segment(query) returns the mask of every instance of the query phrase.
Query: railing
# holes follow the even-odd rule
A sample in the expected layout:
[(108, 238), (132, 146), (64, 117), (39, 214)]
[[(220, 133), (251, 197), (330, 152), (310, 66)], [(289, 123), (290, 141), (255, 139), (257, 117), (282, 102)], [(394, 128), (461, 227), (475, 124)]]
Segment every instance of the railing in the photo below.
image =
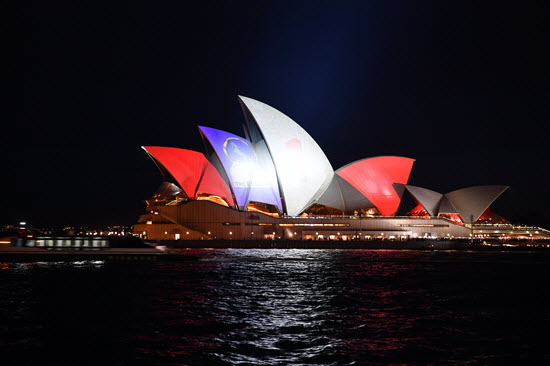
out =
[(547, 234), (550, 234), (550, 230), (541, 227), (531, 226), (527, 226), (508, 224), (474, 224), (473, 228), (476, 229), (483, 229), (488, 228), (495, 229), (497, 228), (503, 230), (531, 231), (536, 232), (536, 231), (543, 232)]
[(421, 220), (432, 219), (443, 219), (453, 222), (443, 217), (429, 216), (385, 216), (381, 215), (375, 216), (369, 216), (347, 215), (314, 215), (316, 216), (310, 215), (312, 216), (286, 216), (281, 218), (286, 219), (336, 219), (340, 218), (349, 219), (417, 219)]

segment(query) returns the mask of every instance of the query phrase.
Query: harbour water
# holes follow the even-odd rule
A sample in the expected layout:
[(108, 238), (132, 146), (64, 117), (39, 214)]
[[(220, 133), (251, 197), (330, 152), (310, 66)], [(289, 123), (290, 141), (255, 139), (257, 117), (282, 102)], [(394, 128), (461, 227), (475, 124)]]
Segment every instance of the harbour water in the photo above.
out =
[(26, 365), (323, 365), (530, 364), (550, 364), (549, 330), (550, 326), (550, 254), (545, 251), (411, 251), (407, 250), (194, 249), (179, 251), (178, 261), (103, 261), (0, 263), (0, 357)]

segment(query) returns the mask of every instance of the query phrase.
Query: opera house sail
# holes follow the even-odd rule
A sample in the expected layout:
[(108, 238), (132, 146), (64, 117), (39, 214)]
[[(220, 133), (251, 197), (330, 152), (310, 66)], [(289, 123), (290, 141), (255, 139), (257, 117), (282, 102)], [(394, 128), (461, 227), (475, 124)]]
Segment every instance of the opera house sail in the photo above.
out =
[(240, 100), (252, 117), (246, 120), (250, 130), (251, 124), (255, 123), (260, 133), (254, 137), (256, 143), (263, 139), (272, 158), (284, 199), (287, 214), (294, 217), (301, 213), (319, 198), (330, 183), (334, 172), (330, 163), (321, 149), (309, 134), (290, 118), (279, 111), (261, 102), (241, 96)]
[[(151, 146), (142, 147), (152, 159), (164, 177), (161, 187), (147, 202), (147, 213), (143, 214), (134, 228), (134, 234), (153, 240), (170, 239), (306, 239), (362, 240), (376, 238), (454, 237), (469, 237), (472, 233), (471, 227), (487, 212), (490, 205), (508, 187), (502, 186), (483, 186), (466, 188), (445, 194), (407, 184), (415, 159), (395, 156), (380, 156), (361, 159), (334, 170), (320, 146), (301, 126), (285, 114), (266, 104), (247, 97), (238, 96), (245, 119), (243, 136), (206, 126), (198, 127), (205, 146), (205, 153), (180, 148)], [(408, 216), (396, 216), (405, 190), (409, 192), (418, 205)]]

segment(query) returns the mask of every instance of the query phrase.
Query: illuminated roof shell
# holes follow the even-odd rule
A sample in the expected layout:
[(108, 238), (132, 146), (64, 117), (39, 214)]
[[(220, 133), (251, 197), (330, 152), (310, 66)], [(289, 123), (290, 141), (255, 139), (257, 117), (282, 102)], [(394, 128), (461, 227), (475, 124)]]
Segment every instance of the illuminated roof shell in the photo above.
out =
[(323, 205), (332, 207), (342, 211), (350, 211), (362, 209), (373, 208), (376, 206), (351, 184), (337, 174), (334, 174), (332, 182), (322, 195), (317, 201), (316, 203)]
[(410, 185), (406, 185), (406, 188), (409, 192), (414, 198), (426, 211), (430, 216), (437, 216), (439, 209), (440, 202), (443, 196), (442, 194), (425, 188)]
[(202, 153), (190, 150), (169, 147), (145, 146), (143, 148), (153, 160), (159, 169), (164, 174), (166, 180), (171, 181), (181, 187), (187, 196), (195, 200), (199, 193), (206, 193), (219, 196), (225, 200), (230, 206), (234, 206), (234, 202), (229, 188), (225, 183), (216, 169), (206, 158)]
[(432, 216), (448, 214), (458, 214), (464, 223), (470, 224), (475, 223), (496, 199), (508, 188), (507, 186), (493, 185), (469, 187), (453, 191), (443, 195), (437, 192), (424, 188), (407, 185), (407, 189), (419, 204)]
[(336, 174), (343, 178), (352, 185), (374, 204), (381, 214), (385, 216), (389, 216), (394, 215), (398, 208), (401, 201), (403, 190), (397, 191), (394, 185), (396, 183), (406, 185), (415, 159), (393, 156), (381, 156), (359, 160), (349, 164), (337, 170)]
[(463, 221), (468, 224), (475, 223), (487, 208), (509, 187), (500, 185), (488, 185), (484, 186), (478, 186), (461, 189), (445, 194), (445, 196), (457, 209)]
[(459, 214), (459, 211), (449, 199), (444, 195), (441, 199), (439, 205), (437, 213), (437, 215), (442, 214)]
[[(286, 115), (272, 107), (250, 98), (239, 96), (243, 109), (248, 112), (257, 126), (262, 136), (251, 136), (252, 142), (256, 143), (258, 139), (263, 137), (274, 164), (288, 216), (296, 216), (306, 209), (320, 197), (331, 182), (334, 171), (330, 163), (321, 149), (311, 136), (301, 127)], [(253, 122), (247, 117), (247, 123)]]
[(279, 195), (277, 180), (273, 165), (261, 158), (256, 152), (250, 141), (228, 132), (203, 126), (198, 126), (201, 133), (207, 140), (217, 156), (221, 164), (228, 181), (238, 205), (241, 210), (245, 210), (249, 201), (256, 201), (274, 205), (282, 212), (282, 207)]

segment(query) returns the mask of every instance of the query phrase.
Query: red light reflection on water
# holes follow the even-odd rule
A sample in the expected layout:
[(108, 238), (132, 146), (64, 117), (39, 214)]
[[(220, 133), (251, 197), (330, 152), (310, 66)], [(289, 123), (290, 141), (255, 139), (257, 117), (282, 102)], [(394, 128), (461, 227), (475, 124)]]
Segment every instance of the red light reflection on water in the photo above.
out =
[[(405, 347), (412, 344), (424, 341), (422, 336), (411, 336), (414, 327), (418, 319), (409, 309), (411, 298), (417, 299), (425, 293), (425, 289), (409, 287), (408, 278), (414, 277), (416, 271), (423, 265), (422, 260), (429, 256), (428, 252), (414, 251), (378, 251), (345, 251), (343, 261), (347, 264), (344, 270), (346, 287), (345, 292), (353, 294), (348, 303), (339, 314), (342, 318), (341, 336), (346, 345), (342, 351), (342, 355), (368, 354), (374, 358)], [(396, 278), (402, 283), (396, 282)]]

